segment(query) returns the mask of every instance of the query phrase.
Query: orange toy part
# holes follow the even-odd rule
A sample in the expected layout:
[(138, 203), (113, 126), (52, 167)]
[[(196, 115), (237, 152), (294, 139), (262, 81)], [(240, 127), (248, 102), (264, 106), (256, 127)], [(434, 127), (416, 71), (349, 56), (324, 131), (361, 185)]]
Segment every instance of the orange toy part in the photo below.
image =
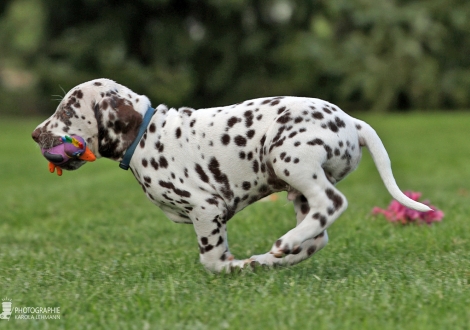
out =
[(58, 176), (62, 176), (62, 169), (54, 164), (50, 162), (49, 163), (49, 169), (50, 173), (54, 173), (55, 169), (57, 169), (57, 174)]
[(96, 157), (91, 150), (87, 147), (86, 147), (85, 151), (80, 157), (79, 155), (79, 159), (87, 161), (92, 162), (96, 160)]

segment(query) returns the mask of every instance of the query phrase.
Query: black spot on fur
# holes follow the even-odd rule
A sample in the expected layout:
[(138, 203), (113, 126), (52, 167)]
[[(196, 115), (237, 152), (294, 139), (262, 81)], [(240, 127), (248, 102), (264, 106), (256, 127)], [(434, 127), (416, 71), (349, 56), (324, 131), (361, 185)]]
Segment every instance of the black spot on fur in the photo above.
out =
[(230, 188), (230, 183), (226, 174), (223, 173), (220, 169), (220, 165), (216, 158), (212, 157), (208, 165), (209, 170), (212, 174), (215, 180), (224, 186), (221, 189), (222, 194), (228, 199), (234, 198), (233, 197), (233, 193)]
[(308, 142), (306, 143), (309, 145), (315, 146), (316, 145), (322, 145), (324, 144), (323, 140), (322, 140), (318, 138), (315, 139)]
[(156, 170), (160, 169), (159, 168), (159, 165), (154, 158), (152, 158), (150, 164), (151, 162), (151, 166)]
[(259, 164), (257, 160), (254, 160), (253, 163), (252, 168), (255, 173), (258, 173), (259, 169)]
[(291, 253), (291, 254), (295, 255), (300, 253), (302, 250), (303, 249), (299, 246), (298, 246), (292, 250)]
[(344, 128), (345, 126), (345, 122), (338, 117), (335, 117), (335, 121), (336, 125), (340, 128)]
[(313, 112), (312, 115), (313, 118), (316, 119), (320, 120), (324, 118), (323, 114), (319, 112)]
[(277, 114), (280, 114), (286, 110), (286, 108), (284, 105), (282, 108), (281, 106), (278, 110)]
[(168, 166), (168, 162), (164, 156), (161, 156), (159, 160), (159, 163), (160, 167), (165, 168), (169, 167)]
[(331, 148), (332, 147), (327, 146), (329, 145), (324, 145), (324, 148), (327, 153), (327, 159), (331, 159), (333, 156), (333, 152)]
[(217, 207), (218, 203), (218, 200), (215, 198), (208, 198), (210, 199), (206, 199), (206, 202), (212, 205), (216, 205)]
[(328, 121), (328, 124), (327, 122), (329, 129), (330, 127), (330, 130), (334, 132), (338, 132), (338, 130), (339, 130), (337, 125), (333, 122), (332, 121)]
[(173, 190), (173, 192), (179, 196), (184, 197), (190, 197), (191, 195), (192, 194), (188, 191), (183, 190), (176, 188), (172, 182), (167, 182), (160, 180), (159, 183), (159, 185), (165, 188)]
[(333, 189), (326, 189), (325, 192), (327, 196), (333, 203), (333, 207), (337, 210), (343, 205), (343, 198), (339, 195), (335, 193)]
[(241, 147), (244, 146), (246, 146), (247, 140), (243, 136), (239, 135), (237, 135), (234, 139), (234, 140), (236, 144), (237, 145)]
[(230, 136), (228, 134), (224, 134), (221, 139), (222, 144), (227, 145), (229, 144), (230, 140)]
[(283, 124), (287, 123), (288, 122), (292, 119), (289, 114), (290, 113), (287, 113), (283, 115), (277, 119), (277, 122)]
[(230, 128), (234, 126), (239, 120), (237, 117), (231, 117), (227, 122), (227, 126)]
[(242, 184), (242, 188), (245, 190), (249, 190), (251, 187), (251, 183), (247, 181), (244, 181)]
[(162, 153), (164, 150), (164, 145), (159, 141), (158, 140), (155, 144), (155, 149), (157, 149), (159, 153)]
[(341, 158), (341, 159), (345, 160), (344, 159), (346, 160), (348, 165), (350, 165), (352, 157), (348, 150), (346, 150)]
[(253, 124), (253, 119), (254, 117), (252, 111), (247, 111), (244, 113), (245, 119), (245, 124), (247, 128), (251, 127)]
[(322, 227), (326, 225), (327, 219), (326, 217), (317, 212), (313, 216), (313, 218), (319, 220)]
[(309, 257), (310, 256), (315, 253), (316, 249), (316, 247), (317, 246), (313, 245), (311, 246), (307, 249), (307, 253)]
[(202, 168), (199, 164), (196, 164), (195, 166), (195, 170), (198, 174), (201, 180), (207, 183), (209, 182), (209, 178)]

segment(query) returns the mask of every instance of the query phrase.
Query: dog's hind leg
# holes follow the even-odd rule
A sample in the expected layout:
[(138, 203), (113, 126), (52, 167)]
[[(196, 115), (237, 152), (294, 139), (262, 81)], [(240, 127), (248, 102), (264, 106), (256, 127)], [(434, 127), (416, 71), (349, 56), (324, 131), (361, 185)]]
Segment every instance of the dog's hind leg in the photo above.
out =
[(316, 238), (332, 224), (347, 207), (347, 201), (343, 194), (338, 190), (334, 186), (328, 179), (322, 167), (319, 166), (299, 171), (305, 174), (310, 173), (307, 177), (304, 175), (293, 180), (287, 176), (279, 175), (281, 179), (287, 182), (303, 195), (308, 204), (300, 203), (300, 207), (304, 207), (305, 215), (303, 220), (294, 228), (277, 240), (271, 249), (270, 253), (279, 258), (293, 253), (298, 253), (305, 241)]
[[(286, 255), (282, 258), (278, 258), (274, 254), (270, 253), (252, 256), (250, 259), (262, 264), (271, 266), (274, 265), (294, 265), (310, 257), (315, 253), (322, 249), (328, 242), (327, 230), (323, 230), (320, 234), (313, 238), (310, 238), (304, 241), (297, 250), (291, 252), (291, 254)], [(290, 193), (287, 199), (291, 200), (290, 196), (292, 196), (295, 213), (296, 211), (297, 227), (305, 218), (310, 210), (307, 199), (301, 194), (297, 192), (298, 193)]]

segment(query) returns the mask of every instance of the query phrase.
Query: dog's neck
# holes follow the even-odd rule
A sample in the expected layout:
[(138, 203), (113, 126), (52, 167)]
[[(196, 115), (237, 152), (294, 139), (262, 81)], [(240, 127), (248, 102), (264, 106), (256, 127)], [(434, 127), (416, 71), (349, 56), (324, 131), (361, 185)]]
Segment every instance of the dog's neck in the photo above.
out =
[(127, 148), (119, 165), (120, 169), (128, 170), (130, 166), (130, 162), (138, 143), (142, 138), (147, 129), (148, 126), (156, 110), (149, 106), (144, 116), (143, 115), (143, 120), (139, 128), (138, 133), (136, 137), (129, 147)]

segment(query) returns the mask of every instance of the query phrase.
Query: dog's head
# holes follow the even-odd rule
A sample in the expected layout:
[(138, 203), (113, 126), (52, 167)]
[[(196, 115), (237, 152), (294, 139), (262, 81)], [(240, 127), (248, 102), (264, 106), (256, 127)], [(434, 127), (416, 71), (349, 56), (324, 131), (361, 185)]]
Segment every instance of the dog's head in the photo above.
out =
[[(54, 114), (38, 126), (32, 133), (32, 137), (38, 144), (45, 158), (52, 163), (57, 163), (57, 156), (50, 152), (66, 141), (68, 136), (79, 136), (96, 157), (104, 157), (116, 160), (121, 160), (125, 151), (136, 137), (144, 115), (150, 105), (150, 101), (147, 97), (134, 93), (129, 89), (111, 80), (105, 79), (96, 79), (77, 86), (68, 92), (58, 106)], [(77, 157), (71, 157), (61, 163), (60, 167), (67, 170), (76, 170), (87, 161)]]

